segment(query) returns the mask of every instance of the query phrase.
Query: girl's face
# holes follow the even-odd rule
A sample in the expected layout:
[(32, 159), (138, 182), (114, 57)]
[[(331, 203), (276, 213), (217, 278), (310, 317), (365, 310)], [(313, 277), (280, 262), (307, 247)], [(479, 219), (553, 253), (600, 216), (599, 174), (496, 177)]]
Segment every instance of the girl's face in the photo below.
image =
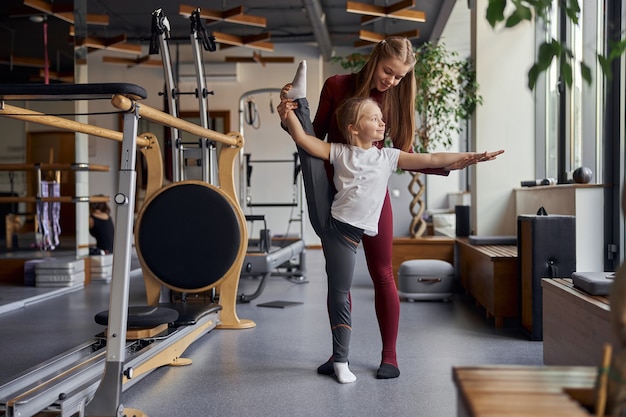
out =
[(397, 85), (407, 73), (411, 72), (411, 67), (404, 64), (401, 60), (391, 57), (379, 61), (374, 72), (371, 88), (374, 88), (381, 92), (383, 92)]
[(357, 124), (356, 131), (356, 136), (361, 145), (367, 145), (384, 139), (385, 131), (385, 124), (382, 117), (382, 113), (379, 106), (374, 103), (366, 103), (362, 110), (362, 114)]

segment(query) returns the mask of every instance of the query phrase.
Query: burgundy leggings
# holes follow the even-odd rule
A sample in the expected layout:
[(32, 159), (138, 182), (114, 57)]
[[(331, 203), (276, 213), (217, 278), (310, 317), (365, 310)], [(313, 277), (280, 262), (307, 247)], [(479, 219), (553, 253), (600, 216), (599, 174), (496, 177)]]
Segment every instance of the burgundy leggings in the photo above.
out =
[(381, 214), (378, 227), (378, 235), (373, 237), (364, 235), (362, 240), (369, 272), (374, 285), (375, 297), (375, 308), (382, 340), (382, 358), (381, 363), (388, 363), (397, 367), (396, 346), (399, 325), (400, 303), (396, 285), (393, 274), (392, 263), (393, 221), (392, 209), (389, 195), (387, 192)]

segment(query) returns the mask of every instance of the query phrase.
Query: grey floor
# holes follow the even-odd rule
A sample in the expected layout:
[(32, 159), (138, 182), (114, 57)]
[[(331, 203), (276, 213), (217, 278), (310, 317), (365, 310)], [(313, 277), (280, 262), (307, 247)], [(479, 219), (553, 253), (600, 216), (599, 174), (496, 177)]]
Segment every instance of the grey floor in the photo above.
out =
[[(511, 322), (503, 329), (494, 329), (492, 324), (468, 297), (459, 292), (450, 303), (436, 301), (402, 302), (398, 349), (401, 377), (390, 380), (377, 380), (374, 376), (379, 363), (381, 346), (375, 314), (373, 288), (360, 253), (353, 289), (353, 327), (349, 366), (357, 376), (356, 383), (344, 385), (338, 383), (331, 377), (318, 375), (314, 369), (330, 355), (331, 343), (325, 303), (325, 283), (322, 253), (317, 250), (306, 250), (307, 284), (296, 284), (279, 277), (272, 277), (260, 297), (247, 304), (238, 304), (238, 317), (255, 320), (257, 327), (245, 330), (214, 330), (199, 339), (188, 348), (184, 356), (194, 360), (190, 367), (161, 367), (123, 393), (123, 406), (140, 410), (153, 417), (168, 416), (402, 416), (447, 417), (456, 415), (456, 394), (451, 371), (453, 366), (496, 364), (542, 365), (542, 342), (530, 341)], [(0, 383), (10, 381), (12, 376), (88, 340), (103, 329), (92, 320), (95, 313), (108, 308), (108, 285), (92, 284), (86, 288), (0, 314)], [(141, 304), (143, 295), (141, 275), (133, 274), (131, 282), (131, 304)], [(267, 301), (293, 301), (303, 303), (282, 309), (257, 306)], [(257, 285), (255, 280), (241, 279), (240, 292), (253, 293)]]

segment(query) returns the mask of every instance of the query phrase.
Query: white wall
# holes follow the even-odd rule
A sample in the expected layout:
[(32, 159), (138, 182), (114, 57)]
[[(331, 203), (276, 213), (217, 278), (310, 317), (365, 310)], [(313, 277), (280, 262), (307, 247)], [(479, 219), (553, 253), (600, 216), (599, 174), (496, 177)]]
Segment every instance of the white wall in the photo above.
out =
[(527, 72), (534, 61), (534, 25), (527, 23), (511, 29), (505, 28), (492, 29), (484, 16), (489, 0), (477, 0), (472, 13), (472, 57), (476, 66), (477, 78), (484, 104), (478, 107), (473, 119), (472, 150), (479, 151), (505, 149), (505, 153), (495, 161), (470, 168), (472, 190), (472, 206), (471, 221), (474, 235), (514, 235), (516, 231), (516, 222), (512, 189), (518, 187), (522, 179), (534, 178), (534, 107), (533, 94), (527, 89)]

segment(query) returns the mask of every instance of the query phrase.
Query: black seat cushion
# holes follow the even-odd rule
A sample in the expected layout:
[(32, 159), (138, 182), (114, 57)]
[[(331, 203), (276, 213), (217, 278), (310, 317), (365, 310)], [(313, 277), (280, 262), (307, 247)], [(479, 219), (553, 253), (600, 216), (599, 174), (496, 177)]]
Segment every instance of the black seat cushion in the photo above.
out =
[(176, 310), (178, 314), (178, 318), (173, 323), (175, 327), (194, 325), (206, 315), (215, 313), (221, 310), (222, 306), (218, 304), (212, 303), (184, 302), (186, 303), (161, 303), (160, 306), (170, 308)]
[(143, 208), (138, 220), (137, 231), (137, 251), (144, 265), (165, 285), (171, 288), (186, 291), (201, 290), (211, 286), (224, 276), (235, 260), (242, 244), (240, 224), (234, 208), (228, 199), (218, 191), (201, 182), (180, 182), (161, 189)]
[[(179, 318), (179, 313), (174, 309), (165, 307), (143, 306), (134, 306), (128, 308), (128, 312), (127, 329), (138, 329), (155, 327), (161, 324), (169, 323), (173, 323)], [(96, 323), (106, 326), (108, 325), (109, 311), (108, 310), (97, 313), (95, 316)]]

